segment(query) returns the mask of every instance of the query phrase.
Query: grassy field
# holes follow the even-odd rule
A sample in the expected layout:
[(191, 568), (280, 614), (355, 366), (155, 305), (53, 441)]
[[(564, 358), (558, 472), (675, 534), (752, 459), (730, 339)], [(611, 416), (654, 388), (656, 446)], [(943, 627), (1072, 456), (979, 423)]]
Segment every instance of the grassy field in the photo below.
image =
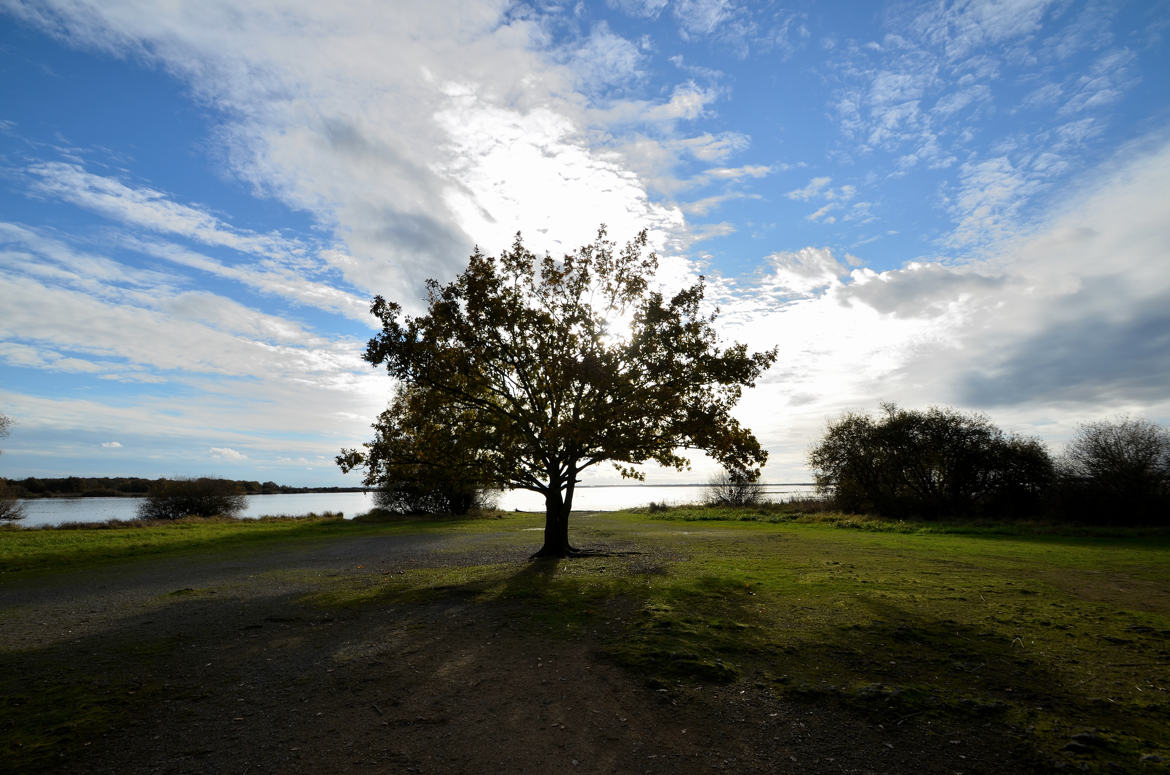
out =
[[(160, 556), (171, 556), (191, 552), (197, 553), (239, 551), (271, 541), (324, 539), (334, 535), (360, 535), (363, 531), (383, 533), (396, 528), (386, 525), (368, 525), (328, 515), (300, 517), (268, 517), (260, 519), (206, 519), (194, 518), (171, 521), (142, 521), (114, 522), (41, 529), (24, 529), (14, 526), (0, 528), (0, 574), (50, 573), (87, 567), (115, 561)], [(397, 529), (420, 530), (425, 528), (418, 523), (398, 523)]]
[[(876, 724), (913, 724), (932, 717), (1008, 724), (1047, 758), (1101, 771), (1161, 769), (1170, 766), (1170, 533), (1073, 535), (1003, 526), (922, 526), (859, 521), (828, 515), (804, 523), (778, 513), (678, 509), (655, 514), (624, 512), (577, 518), (571, 529), (578, 545), (605, 547), (597, 557), (520, 564), (514, 559), (475, 565), (442, 563), (388, 575), (344, 575), (319, 579), (304, 604), (329, 610), (452, 596), (487, 606), (521, 604), (531, 627), (549, 636), (591, 640), (610, 659), (637, 672), (657, 687), (684, 695), (714, 683), (748, 682), (798, 702), (839, 704), (871, 715)], [(331, 536), (426, 531), (482, 534), (484, 546), (511, 550), (538, 542), (533, 515), (500, 515), (493, 519), (440, 523), (357, 524), (329, 519), (197, 524), (118, 530), (0, 531), (0, 571), (10, 578), (148, 554), (218, 552), (289, 540), (329, 541)]]

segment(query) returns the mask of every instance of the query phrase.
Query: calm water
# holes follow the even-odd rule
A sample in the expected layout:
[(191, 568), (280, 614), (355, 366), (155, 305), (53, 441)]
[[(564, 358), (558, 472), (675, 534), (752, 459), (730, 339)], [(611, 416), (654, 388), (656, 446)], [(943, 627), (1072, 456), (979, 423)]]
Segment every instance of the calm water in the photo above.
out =
[[(55, 498), (24, 501), (26, 517), (20, 524), (26, 528), (70, 522), (96, 522), (110, 520), (127, 520), (135, 518), (140, 498)], [(241, 516), (253, 518), (270, 515), (298, 516), (310, 513), (341, 512), (350, 517), (366, 512), (373, 506), (373, 493), (354, 492), (256, 495), (248, 496), (248, 506)], [(670, 486), (639, 485), (635, 486), (613, 486), (579, 487), (574, 496), (574, 509), (606, 511), (647, 505), (653, 501), (676, 505), (700, 501), (704, 494), (704, 485)], [(505, 510), (544, 511), (543, 499), (537, 494), (525, 491), (513, 491), (502, 494), (498, 507)], [(808, 485), (762, 485), (766, 497), (777, 500), (810, 495), (814, 489)]]

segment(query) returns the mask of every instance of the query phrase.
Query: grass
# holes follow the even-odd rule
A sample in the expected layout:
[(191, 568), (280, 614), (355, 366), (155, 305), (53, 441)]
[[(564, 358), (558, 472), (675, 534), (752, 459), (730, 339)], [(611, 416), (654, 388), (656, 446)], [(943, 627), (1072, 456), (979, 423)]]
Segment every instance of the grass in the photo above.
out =
[(255, 546), (274, 540), (324, 540), (342, 534), (349, 536), (378, 533), (458, 530), (463, 523), (499, 517), (494, 511), (471, 518), (441, 518), (425, 520), (395, 518), (388, 520), (343, 519), (339, 514), (312, 514), (299, 517), (227, 518), (191, 518), (178, 520), (75, 523), (54, 527), (26, 529), (15, 526), (0, 527), (0, 574), (43, 572), (81, 568), (113, 561), (196, 552), (220, 552)]
[(337, 584), (313, 599), (318, 606), (358, 605), (456, 595), (488, 605), (515, 604), (532, 625), (553, 636), (589, 634), (608, 657), (646, 677), (655, 687), (686, 693), (707, 684), (744, 681), (763, 685), (794, 701), (837, 704), (893, 725), (943, 719), (963, 725), (995, 721), (1015, 729), (1049, 759), (1099, 771), (1170, 759), (1170, 538), (1164, 530), (1098, 536), (1052, 534), (1049, 526), (957, 525), (929, 530), (877, 523), (865, 530), (839, 529), (846, 521), (772, 523), (737, 515), (734, 521), (698, 519), (685, 509), (671, 520), (630, 513), (594, 517), (578, 540), (617, 538), (641, 548), (643, 554), (530, 564), (518, 572), (514, 564), (422, 569), (388, 579), (346, 587)]
[[(637, 672), (656, 687), (685, 694), (707, 684), (740, 681), (758, 684), (796, 702), (832, 703), (892, 725), (935, 719), (964, 724), (1006, 723), (1047, 758), (1093, 771), (1133, 770), (1170, 757), (1170, 532), (1153, 530), (1084, 534), (1041, 525), (930, 525), (856, 520), (832, 514), (786, 516), (782, 509), (724, 510), (678, 508), (652, 514), (625, 512), (575, 519), (575, 543), (611, 548), (610, 554), (568, 561), (460, 563), (456, 553), (427, 567), (386, 575), (314, 576), (317, 589), (303, 604), (326, 609), (408, 604), (455, 596), (506, 611), (548, 637), (589, 638), (606, 657)], [(513, 556), (538, 542), (533, 516), (501, 515), (492, 520), (366, 524), (329, 520), (180, 524), (132, 530), (5, 531), (0, 537), (0, 570), (28, 570), (125, 559), (129, 554), (210, 551), (267, 541), (391, 532), (454, 531)]]
[(313, 515), (302, 517), (267, 517), (259, 519), (197, 518), (169, 521), (138, 521), (70, 524), (51, 528), (25, 529), (14, 527), (0, 528), (0, 574), (43, 572), (82, 568), (118, 560), (199, 552), (219, 552), (273, 540), (324, 539), (344, 529), (350, 535), (362, 529), (333, 514)]

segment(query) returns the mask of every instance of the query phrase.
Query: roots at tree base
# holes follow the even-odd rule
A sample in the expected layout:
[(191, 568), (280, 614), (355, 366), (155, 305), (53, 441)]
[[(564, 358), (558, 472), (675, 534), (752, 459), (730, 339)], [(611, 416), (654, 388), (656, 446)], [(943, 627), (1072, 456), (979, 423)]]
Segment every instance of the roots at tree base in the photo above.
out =
[(532, 560), (554, 558), (560, 559), (592, 555), (593, 553), (587, 550), (579, 549), (570, 545), (566, 545), (558, 548), (545, 545), (539, 550), (531, 555), (528, 559)]

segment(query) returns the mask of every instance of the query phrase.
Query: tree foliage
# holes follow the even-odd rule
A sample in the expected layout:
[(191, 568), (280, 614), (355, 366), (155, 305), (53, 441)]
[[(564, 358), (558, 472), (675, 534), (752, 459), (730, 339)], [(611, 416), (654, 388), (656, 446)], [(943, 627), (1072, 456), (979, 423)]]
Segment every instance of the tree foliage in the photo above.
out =
[(493, 483), (484, 473), (480, 464), (478, 447), (458, 434), (472, 427), (458, 407), (442, 399), (442, 394), (416, 386), (401, 385), (398, 389), (388, 409), (383, 412), (374, 425), (375, 439), (350, 467), (363, 460), (368, 472), (367, 481), (378, 486), (374, 501), (379, 508), (401, 514), (464, 514), (483, 505)]
[(1037, 440), (1006, 435), (980, 414), (963, 414), (951, 409), (934, 407), (925, 411), (903, 410), (892, 404), (883, 404), (884, 415), (877, 419), (865, 414), (849, 413), (830, 423), (824, 437), (810, 452), (809, 458), (819, 489), (832, 494), (840, 508), (857, 512), (871, 512), (889, 516), (915, 516), (928, 517), (990, 513), (1002, 515), (1036, 512), (1053, 474), (1053, 464), (1044, 446)]
[(138, 519), (173, 520), (193, 516), (199, 517), (222, 516), (235, 517), (247, 507), (247, 497), (238, 483), (222, 479), (202, 477), (190, 478), (161, 479), (153, 484), (138, 509)]
[(1104, 524), (1147, 523), (1165, 523), (1170, 521), (1170, 430), (1147, 420), (1123, 418), (1088, 423), (1081, 426), (1059, 462), (1062, 496), (1060, 507), (1074, 518)]
[[(9, 486), (7, 480), (0, 478), (0, 521), (15, 521), (24, 518), (24, 508)], [(6, 415), (0, 414), (0, 438), (8, 438), (12, 424), (11, 419)]]
[(375, 424), (376, 436), (364, 451), (344, 450), (337, 460), (344, 470), (365, 465), (367, 484), (383, 484), (420, 476), (450, 476), (469, 485), (527, 489), (544, 495), (546, 511), (544, 555), (565, 556), (574, 551), (568, 541), (568, 516), (580, 474), (599, 463), (613, 463), (624, 476), (639, 478), (635, 465), (650, 462), (681, 469), (689, 465), (680, 448), (704, 449), (725, 466), (757, 475), (766, 455), (753, 435), (730, 415), (741, 394), (773, 362), (776, 352), (750, 353), (742, 343), (720, 348), (713, 327), (715, 315), (703, 313), (703, 280), (667, 298), (647, 285), (658, 265), (654, 253), (646, 253), (645, 231), (619, 250), (601, 228), (595, 241), (558, 260), (529, 252), (518, 235), (511, 249), (495, 257), (474, 251), (464, 272), (446, 286), (429, 280), (426, 315), (406, 317), (399, 305), (377, 296), (371, 308), (383, 329), (369, 344), (365, 356), (405, 386)]

